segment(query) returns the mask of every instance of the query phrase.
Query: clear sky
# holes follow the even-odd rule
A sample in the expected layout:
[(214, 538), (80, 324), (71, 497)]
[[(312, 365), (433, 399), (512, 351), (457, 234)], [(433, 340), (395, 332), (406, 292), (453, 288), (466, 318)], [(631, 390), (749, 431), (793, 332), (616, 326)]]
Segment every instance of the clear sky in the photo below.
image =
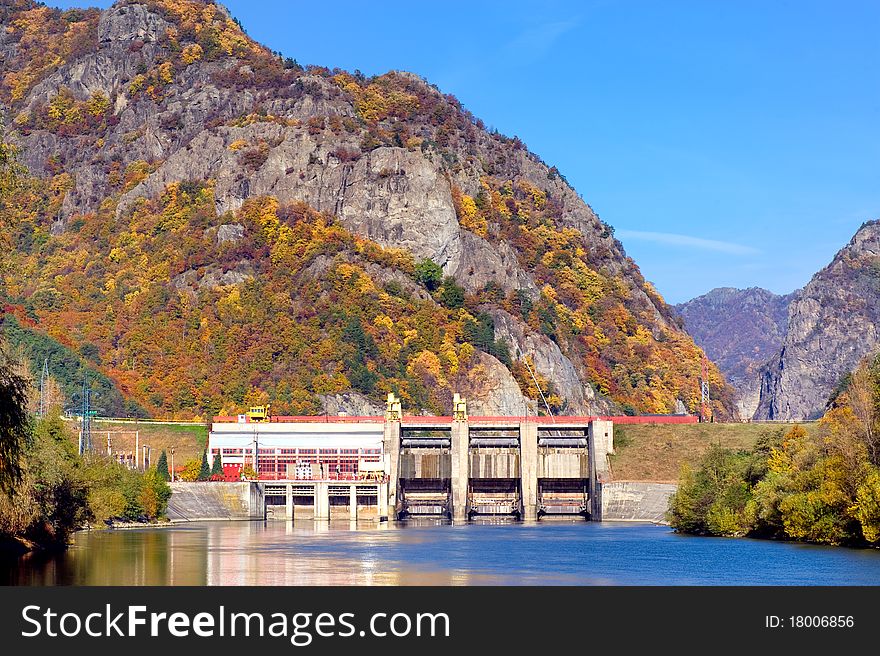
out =
[[(880, 2), (781, 0), (622, 0), (515, 2), (408, 2), (229, 0), (225, 4), (253, 38), (301, 62), (377, 74), (393, 69), (414, 71), (458, 98), (477, 116), (506, 135), (517, 135), (550, 165), (556, 165), (601, 218), (613, 226), (629, 253), (669, 302), (680, 302), (719, 286), (761, 286), (783, 294), (801, 286), (841, 248), (864, 221), (880, 217)], [(66, 7), (86, 4), (55, 0), (47, 4)]]

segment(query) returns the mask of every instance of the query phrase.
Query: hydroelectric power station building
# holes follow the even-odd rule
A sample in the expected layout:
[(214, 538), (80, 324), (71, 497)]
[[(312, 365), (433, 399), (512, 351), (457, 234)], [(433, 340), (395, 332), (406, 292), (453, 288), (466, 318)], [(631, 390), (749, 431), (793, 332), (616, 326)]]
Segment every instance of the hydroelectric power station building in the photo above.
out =
[[(399, 402), (390, 397), (385, 417), (269, 417), (254, 422), (249, 416), (215, 417), (209, 436), (209, 458), (219, 455), (227, 476), (237, 478), (243, 469), (260, 483), (267, 514), (274, 517), (328, 519), (332, 516), (391, 518), (419, 516), (445, 516), (460, 522), (476, 516), (508, 516), (531, 520), (558, 514), (601, 520), (601, 485), (609, 474), (608, 455), (613, 452), (613, 421), (640, 422), (642, 417), (468, 417), (463, 401), (457, 399), (453, 416), (402, 416)], [(687, 424), (697, 418), (672, 416), (649, 420)]]

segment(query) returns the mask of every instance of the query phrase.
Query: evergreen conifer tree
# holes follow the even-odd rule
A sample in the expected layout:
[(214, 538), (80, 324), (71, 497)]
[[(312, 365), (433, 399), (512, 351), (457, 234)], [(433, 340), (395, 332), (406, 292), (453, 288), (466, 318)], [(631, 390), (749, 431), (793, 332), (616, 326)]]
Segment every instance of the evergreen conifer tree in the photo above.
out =
[(156, 466), (157, 471), (159, 475), (162, 479), (166, 481), (170, 481), (170, 474), (168, 466), (167, 457), (166, 451), (164, 449), (161, 453)]
[(197, 481), (205, 481), (209, 480), (211, 473), (207, 458), (207, 454), (206, 449), (203, 453), (202, 461)]
[(221, 458), (219, 453), (213, 458), (213, 465), (210, 473), (213, 480), (214, 477), (223, 478), (223, 472)]

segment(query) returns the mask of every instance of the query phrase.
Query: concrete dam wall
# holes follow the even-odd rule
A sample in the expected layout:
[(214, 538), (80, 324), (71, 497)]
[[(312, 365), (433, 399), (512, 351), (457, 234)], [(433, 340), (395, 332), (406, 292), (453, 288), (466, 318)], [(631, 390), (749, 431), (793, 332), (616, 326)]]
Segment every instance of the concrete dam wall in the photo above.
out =
[[(170, 484), (172, 491), (167, 513), (169, 519), (173, 521), (240, 520), (263, 520), (267, 501), (265, 484), (256, 482), (175, 482)], [(601, 484), (601, 519), (605, 521), (640, 521), (664, 523), (670, 495), (678, 488), (675, 484), (663, 483), (618, 481)], [(297, 505), (297, 515), (301, 518), (313, 517), (313, 509), (310, 500), (306, 507)], [(285, 516), (285, 507), (270, 505), (272, 517)], [(357, 517), (373, 516), (373, 508), (358, 507)], [(328, 504), (328, 518), (335, 509), (348, 515), (348, 508), (333, 508)]]
[(677, 490), (677, 485), (669, 483), (635, 482), (629, 481), (617, 481), (603, 484), (601, 489), (602, 501), (602, 519), (606, 521), (644, 521), (664, 523), (670, 496)]
[(233, 520), (264, 519), (263, 485), (253, 482), (174, 482), (170, 484), (172, 492), (166, 514), (171, 521)]

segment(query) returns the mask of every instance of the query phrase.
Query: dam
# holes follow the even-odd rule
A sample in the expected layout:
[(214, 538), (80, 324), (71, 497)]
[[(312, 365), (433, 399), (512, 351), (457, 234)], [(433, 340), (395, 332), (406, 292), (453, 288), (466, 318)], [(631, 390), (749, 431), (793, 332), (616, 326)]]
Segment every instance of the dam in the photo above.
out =
[[(391, 394), (385, 416), (276, 417), (258, 412), (232, 417), (214, 417), (207, 446), (209, 459), (220, 458), (226, 481), (249, 481), (258, 491), (247, 493), (254, 518), (329, 520), (333, 518), (389, 520), (426, 516), (448, 518), (457, 523), (480, 517), (507, 517), (531, 521), (561, 516), (600, 521), (603, 513), (602, 485), (610, 479), (609, 455), (613, 453), (614, 421), (637, 422), (644, 418), (589, 416), (468, 417), (465, 402), (456, 397), (451, 416), (408, 416), (401, 413), (399, 401)], [(683, 423), (695, 422), (695, 417), (670, 415), (650, 420)], [(255, 505), (254, 494), (263, 501)]]

